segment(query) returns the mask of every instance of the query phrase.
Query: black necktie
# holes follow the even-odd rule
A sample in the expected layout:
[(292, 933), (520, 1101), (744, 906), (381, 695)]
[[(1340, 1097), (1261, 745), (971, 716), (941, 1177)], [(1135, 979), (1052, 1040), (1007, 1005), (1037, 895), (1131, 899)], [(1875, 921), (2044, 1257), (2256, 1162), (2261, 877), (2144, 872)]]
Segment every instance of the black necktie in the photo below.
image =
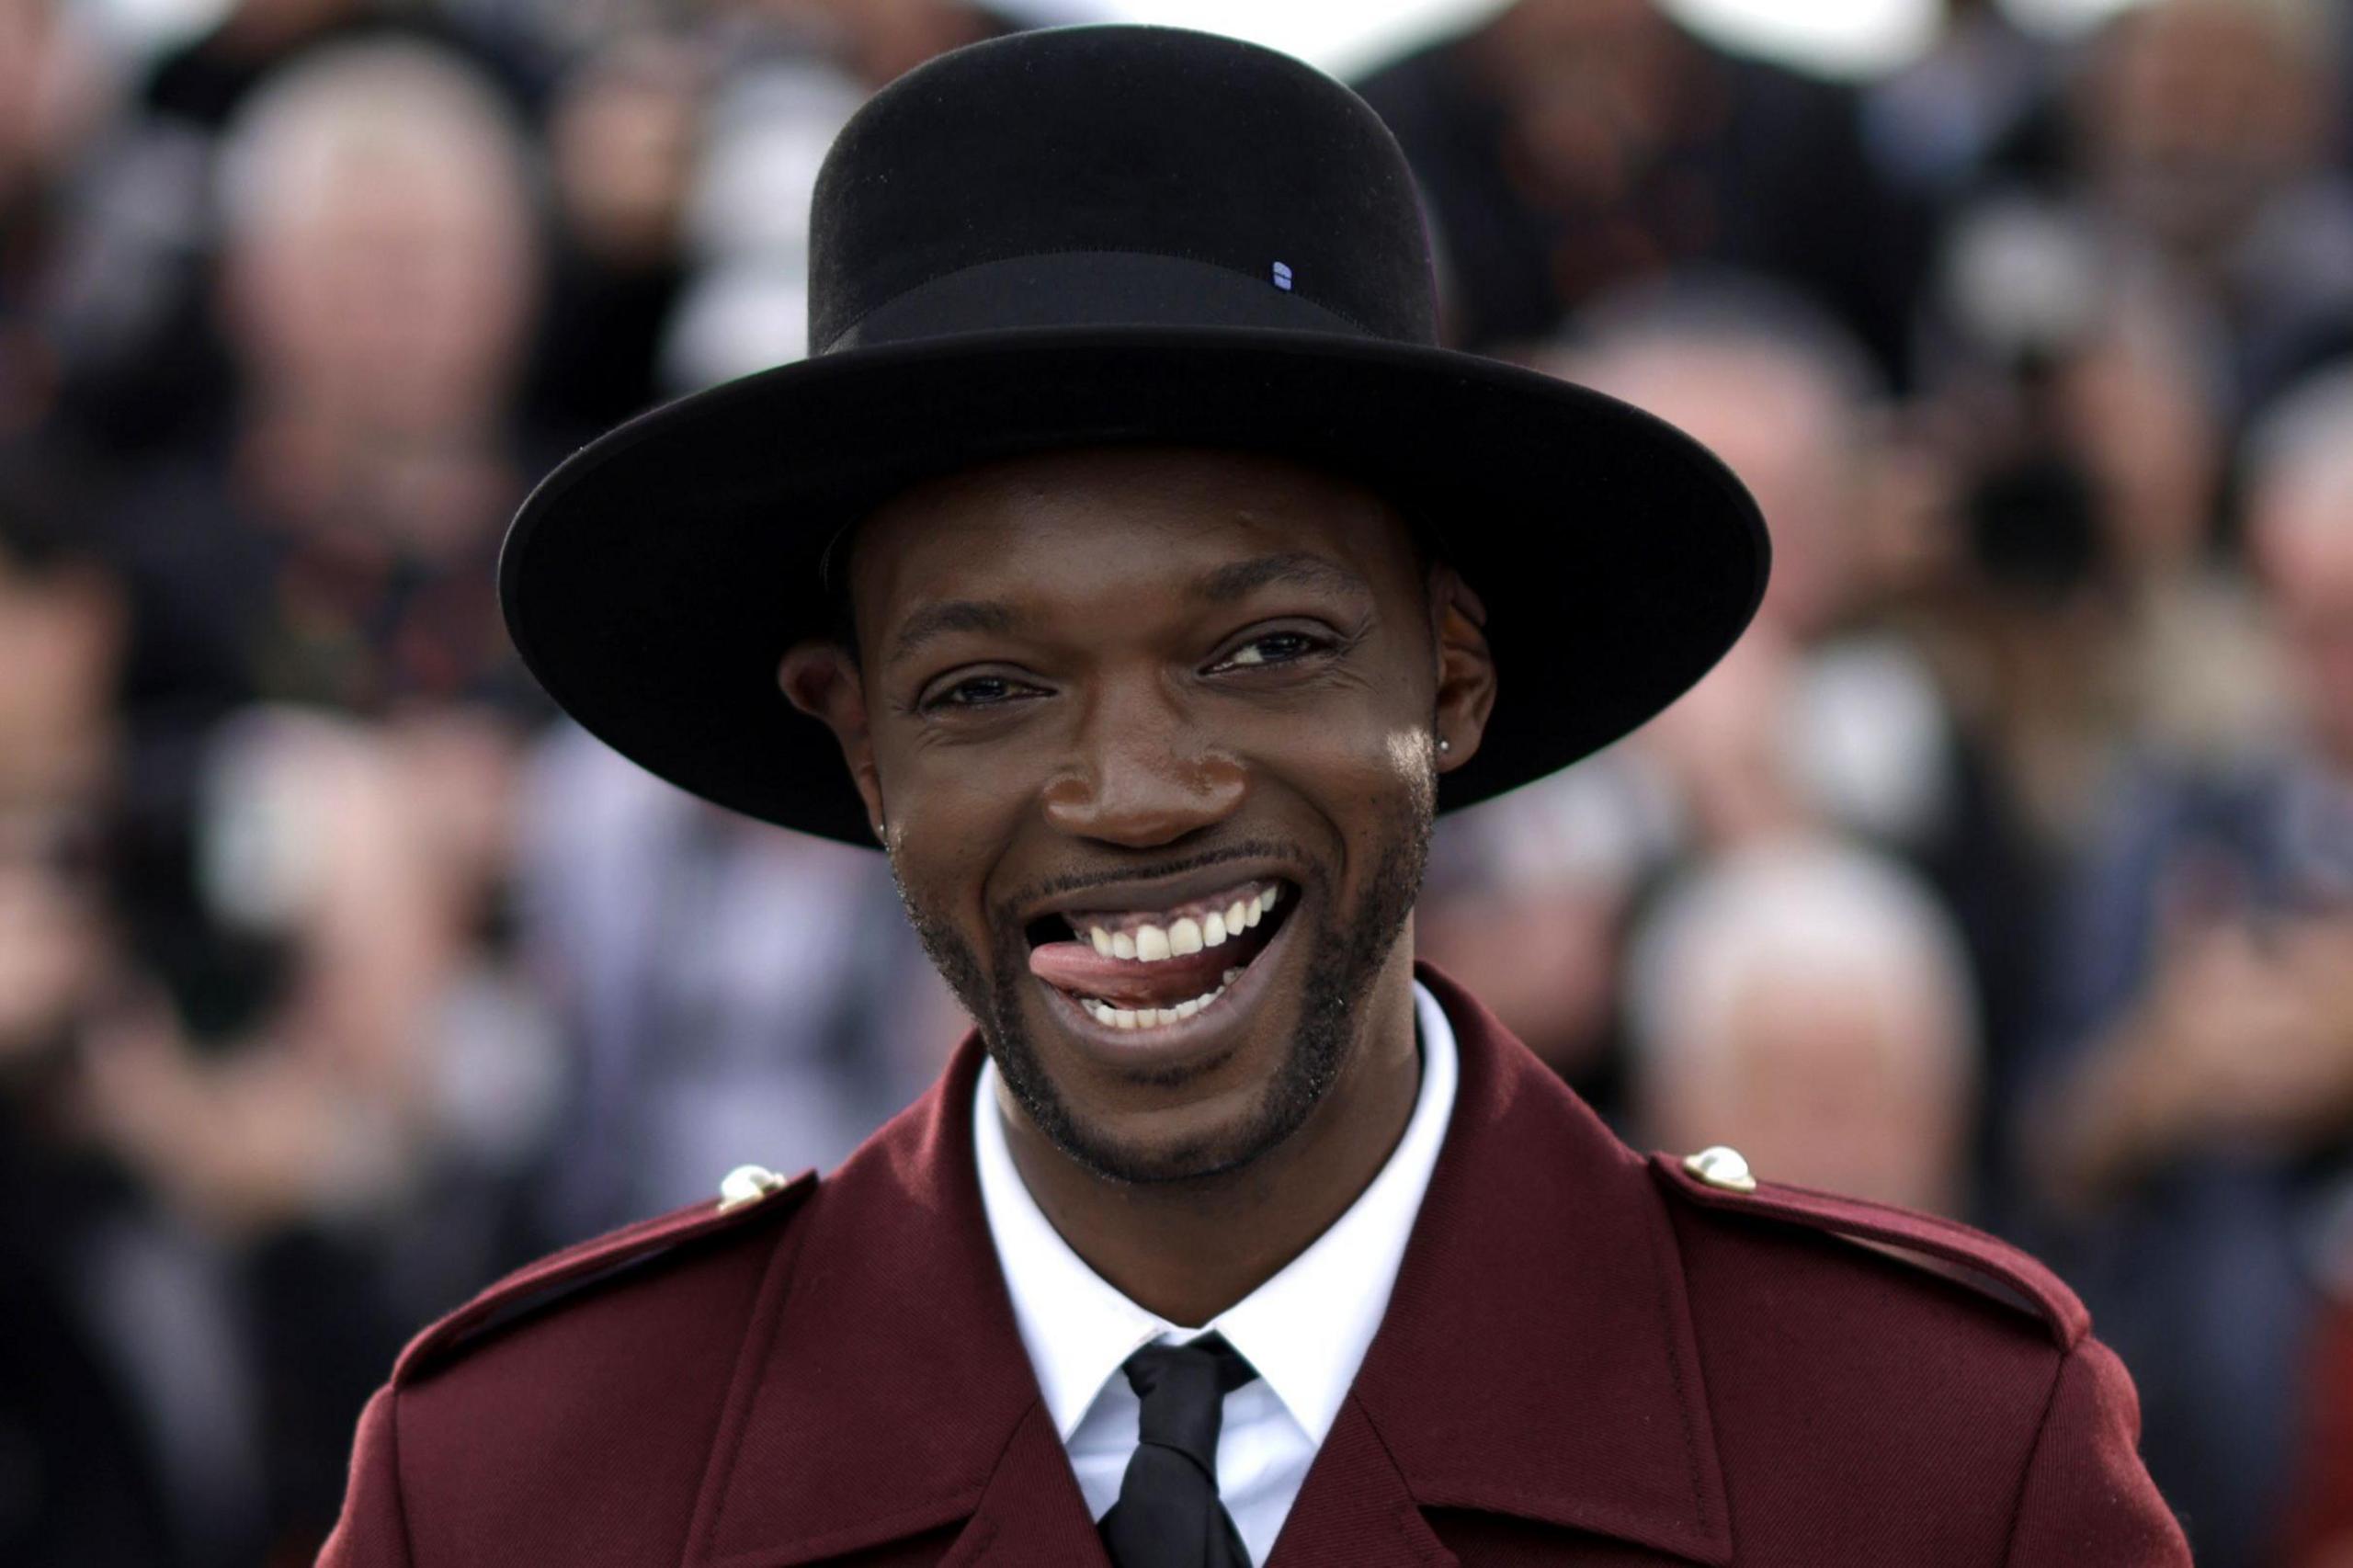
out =
[(1100, 1533), (1115, 1568), (1250, 1568), (1250, 1557), (1218, 1494), (1215, 1461), (1225, 1393), (1256, 1379), (1256, 1369), (1216, 1334), (1182, 1345), (1155, 1344), (1136, 1351), (1123, 1365), (1129, 1381), (1142, 1401), (1139, 1445), (1124, 1473), (1119, 1500), (1099, 1523)]

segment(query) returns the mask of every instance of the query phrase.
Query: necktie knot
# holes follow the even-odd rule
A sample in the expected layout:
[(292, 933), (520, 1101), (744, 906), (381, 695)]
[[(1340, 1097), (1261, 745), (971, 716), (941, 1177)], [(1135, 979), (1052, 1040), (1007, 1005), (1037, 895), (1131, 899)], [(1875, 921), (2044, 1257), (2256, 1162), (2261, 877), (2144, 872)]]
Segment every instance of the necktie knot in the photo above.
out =
[(1256, 1378), (1256, 1369), (1219, 1335), (1211, 1334), (1185, 1344), (1153, 1344), (1136, 1351), (1123, 1366), (1131, 1385), (1141, 1400), (1140, 1441), (1182, 1452), (1197, 1465), (1214, 1485), (1216, 1447), (1221, 1430), (1223, 1395)]
[(1257, 1378), (1256, 1369), (1219, 1335), (1211, 1334), (1188, 1343), (1148, 1345), (1129, 1357), (1122, 1369), (1141, 1402), (1138, 1448), (1129, 1465), (1119, 1502), (1101, 1522), (1106, 1545), (1119, 1567), (1247, 1568), (1247, 1557), (1217, 1495), (1215, 1459), (1225, 1394)]

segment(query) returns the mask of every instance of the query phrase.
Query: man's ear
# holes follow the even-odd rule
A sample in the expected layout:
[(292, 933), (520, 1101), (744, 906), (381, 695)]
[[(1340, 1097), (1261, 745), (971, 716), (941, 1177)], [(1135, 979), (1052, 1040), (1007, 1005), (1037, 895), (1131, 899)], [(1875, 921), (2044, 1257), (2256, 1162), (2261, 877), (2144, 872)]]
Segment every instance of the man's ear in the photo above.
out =
[(831, 640), (813, 640), (796, 644), (781, 658), (778, 672), (779, 687), (797, 709), (824, 723), (834, 733), (879, 839), (887, 820), (882, 801), (861, 674), (847, 650)]
[(1429, 590), (1438, 676), (1433, 728), (1442, 745), (1435, 763), (1443, 774), (1462, 766), (1477, 753), (1496, 697), (1496, 673), (1484, 631), (1486, 614), (1484, 604), (1450, 565), (1440, 562), (1431, 568)]

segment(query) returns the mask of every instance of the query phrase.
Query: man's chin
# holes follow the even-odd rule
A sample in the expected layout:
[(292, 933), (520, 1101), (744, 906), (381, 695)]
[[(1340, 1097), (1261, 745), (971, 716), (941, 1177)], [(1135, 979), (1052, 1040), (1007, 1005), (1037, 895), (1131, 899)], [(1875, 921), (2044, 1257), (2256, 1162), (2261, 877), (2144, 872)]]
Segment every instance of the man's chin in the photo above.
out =
[(1154, 1184), (1210, 1179), (1247, 1166), (1295, 1132), (1313, 1103), (1299, 1103), (1299, 996), (1270, 995), (1233, 1014), (1231, 1028), (1169, 1027), (1169, 1038), (1143, 1041), (1115, 1035), (1044, 983), (1033, 981), (1020, 1038), (991, 1042), (999, 1071), (1032, 1124), (1068, 1157), (1098, 1176), (1126, 1183)]
[(1225, 1094), (1187, 1105), (1095, 1118), (1072, 1110), (1068, 1100), (1055, 1094), (1041, 1106), (1016, 1091), (1026, 1115), (1064, 1156), (1097, 1176), (1125, 1184), (1155, 1185), (1212, 1181), (1245, 1169), (1281, 1144), (1305, 1117), (1284, 1115), (1277, 1085), (1261, 1083), (1256, 1095), (1237, 1107)]

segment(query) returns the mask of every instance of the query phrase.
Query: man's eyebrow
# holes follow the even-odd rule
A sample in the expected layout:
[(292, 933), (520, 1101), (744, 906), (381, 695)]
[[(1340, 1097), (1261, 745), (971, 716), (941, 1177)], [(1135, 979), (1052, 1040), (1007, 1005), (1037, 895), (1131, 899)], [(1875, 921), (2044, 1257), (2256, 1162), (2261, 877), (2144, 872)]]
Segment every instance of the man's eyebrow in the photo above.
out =
[(1282, 583), (1319, 587), (1361, 597), (1370, 590), (1358, 575), (1320, 556), (1301, 552), (1272, 554), (1219, 567), (1196, 579), (1190, 589), (1192, 597), (1218, 604), (1239, 599), (1264, 586)]
[(953, 632), (1010, 633), (1017, 619), (1011, 608), (996, 601), (948, 600), (926, 605), (910, 614), (898, 631), (886, 663), (897, 663), (917, 651), (926, 642)]

